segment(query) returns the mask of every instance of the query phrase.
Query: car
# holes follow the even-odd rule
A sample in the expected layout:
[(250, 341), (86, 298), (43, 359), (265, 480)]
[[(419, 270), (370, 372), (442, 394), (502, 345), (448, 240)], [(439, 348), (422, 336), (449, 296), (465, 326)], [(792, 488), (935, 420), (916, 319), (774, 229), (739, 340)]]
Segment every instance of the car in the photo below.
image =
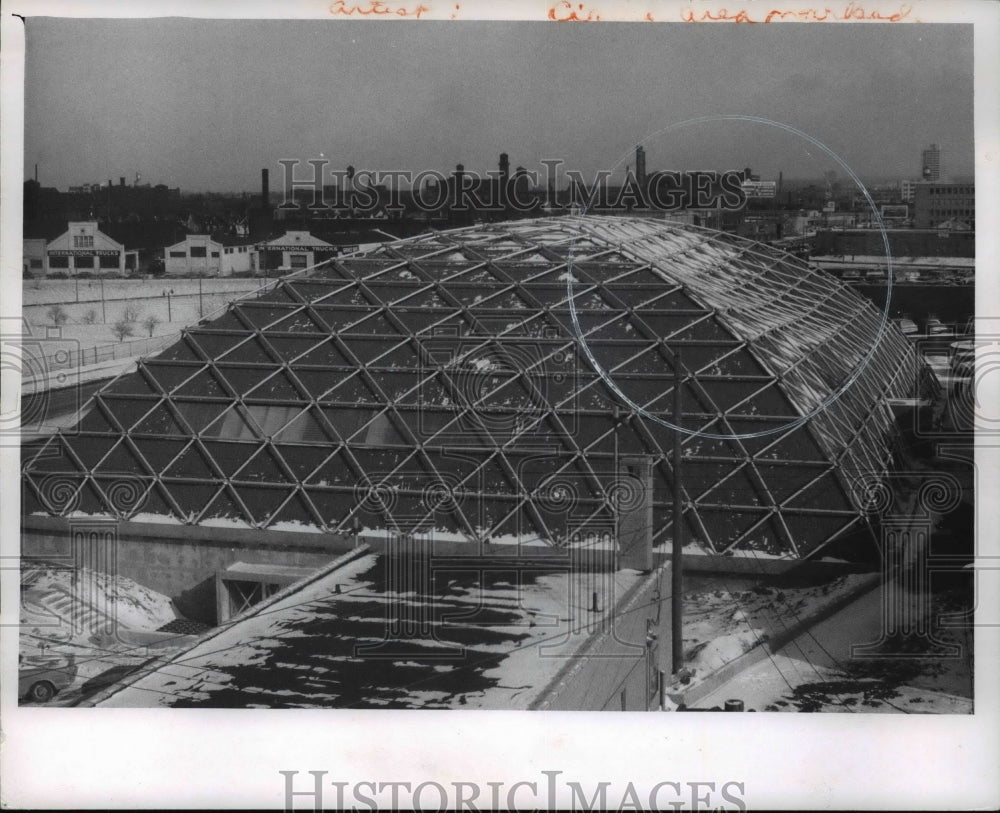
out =
[(66, 656), (21, 656), (19, 663), (18, 697), (34, 703), (44, 703), (49, 701), (58, 693), (72, 684), (77, 674), (77, 667), (73, 653)]

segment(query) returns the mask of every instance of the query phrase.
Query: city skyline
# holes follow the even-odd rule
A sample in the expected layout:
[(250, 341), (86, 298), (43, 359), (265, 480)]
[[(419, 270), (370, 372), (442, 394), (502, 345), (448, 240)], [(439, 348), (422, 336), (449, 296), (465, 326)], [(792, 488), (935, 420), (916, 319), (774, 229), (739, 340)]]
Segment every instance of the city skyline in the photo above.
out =
[[(324, 158), (332, 168), (451, 171), (458, 162), (479, 175), (495, 169), (499, 153), (508, 152), (512, 164), (538, 170), (547, 158), (588, 175), (611, 169), (619, 178), (632, 163), (636, 144), (645, 145), (648, 170), (752, 168), (764, 178), (811, 179), (833, 169), (844, 180), (847, 172), (818, 147), (789, 132), (752, 121), (714, 120), (684, 125), (690, 120), (730, 114), (771, 120), (814, 137), (863, 179), (919, 178), (921, 153), (931, 142), (942, 146), (944, 176), (972, 176), (972, 26), (822, 27), (774, 28), (623, 24), (566, 28), (534, 23), (341, 24), (321, 21), (101, 20), (28, 18), (25, 109), (25, 179), (32, 177), (37, 162), (42, 185), (60, 187), (135, 177), (188, 191), (255, 191), (261, 167), (270, 167), (278, 191), (278, 160)], [(81, 52), (71, 43), (82, 36), (95, 47)]]

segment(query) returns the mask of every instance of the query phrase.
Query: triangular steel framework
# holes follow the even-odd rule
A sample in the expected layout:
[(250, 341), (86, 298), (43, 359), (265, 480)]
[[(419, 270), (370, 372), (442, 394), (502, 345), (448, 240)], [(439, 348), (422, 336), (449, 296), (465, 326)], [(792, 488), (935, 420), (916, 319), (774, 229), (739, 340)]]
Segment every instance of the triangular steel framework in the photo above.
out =
[[(65, 515), (105, 496), (109, 477), (136, 477), (144, 494), (185, 523), (227, 520), (260, 529), (298, 522), (337, 532), (359, 525), (408, 532), (444, 531), (476, 542), (514, 536), (561, 545), (573, 537), (612, 528), (617, 454), (648, 455), (654, 464), (654, 545), (671, 539), (672, 432), (621, 402), (582, 351), (567, 298), (566, 274), (574, 275), (573, 306), (589, 352), (631, 402), (669, 422), (676, 353), (691, 373), (682, 392), (684, 426), (718, 435), (745, 435), (787, 425), (825, 401), (848, 377), (857, 376), (849, 390), (803, 425), (760, 437), (719, 440), (695, 434), (683, 438), (685, 512), (689, 535), (711, 553), (745, 550), (807, 558), (864, 520), (864, 507), (853, 503), (852, 479), (886, 473), (896, 431), (886, 399), (926, 394), (933, 381), (904, 337), (866, 301), (838, 281), (787, 255), (731, 235), (649, 219), (575, 216), (492, 224), (420, 236), (322, 264), (233, 303), (225, 315), (184, 332), (178, 342), (102, 389), (78, 428), (54, 436), (24, 463), (26, 509)], [(62, 503), (47, 492), (61, 482)], [(107, 513), (129, 517), (119, 504)], [(871, 361), (857, 369), (874, 344)]]

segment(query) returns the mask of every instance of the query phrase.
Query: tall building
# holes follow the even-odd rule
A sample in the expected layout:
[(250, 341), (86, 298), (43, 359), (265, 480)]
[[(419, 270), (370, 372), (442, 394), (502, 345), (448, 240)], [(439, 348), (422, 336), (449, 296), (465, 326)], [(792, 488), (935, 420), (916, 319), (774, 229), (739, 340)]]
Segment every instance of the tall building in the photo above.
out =
[(936, 181), (940, 180), (941, 163), (941, 152), (938, 144), (931, 144), (928, 148), (922, 151), (921, 166), (921, 176), (924, 181)]

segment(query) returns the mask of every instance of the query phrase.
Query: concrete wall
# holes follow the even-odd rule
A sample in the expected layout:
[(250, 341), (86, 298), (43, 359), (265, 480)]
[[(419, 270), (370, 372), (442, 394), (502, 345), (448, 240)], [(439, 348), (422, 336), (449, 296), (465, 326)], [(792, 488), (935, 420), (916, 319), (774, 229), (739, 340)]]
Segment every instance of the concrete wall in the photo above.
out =
[(669, 658), (671, 650), (669, 592), (671, 570), (669, 565), (652, 572), (621, 598), (603, 628), (596, 631), (576, 655), (572, 657), (529, 708), (540, 710), (575, 710), (644, 711), (658, 707), (658, 672)]
[[(155, 534), (132, 523), (118, 523), (111, 542), (114, 550), (99, 560), (110, 562), (109, 569), (170, 597), (185, 616), (212, 624), (216, 623), (215, 573), (239, 561), (275, 565), (290, 565), (319, 568), (354, 545), (352, 540), (320, 534), (293, 534), (265, 535), (252, 531), (239, 532), (234, 538), (231, 529), (193, 528), (186, 526), (154, 526)], [(26, 517), (22, 530), (22, 556), (72, 564), (80, 558), (69, 536), (68, 521), (57, 518)]]

